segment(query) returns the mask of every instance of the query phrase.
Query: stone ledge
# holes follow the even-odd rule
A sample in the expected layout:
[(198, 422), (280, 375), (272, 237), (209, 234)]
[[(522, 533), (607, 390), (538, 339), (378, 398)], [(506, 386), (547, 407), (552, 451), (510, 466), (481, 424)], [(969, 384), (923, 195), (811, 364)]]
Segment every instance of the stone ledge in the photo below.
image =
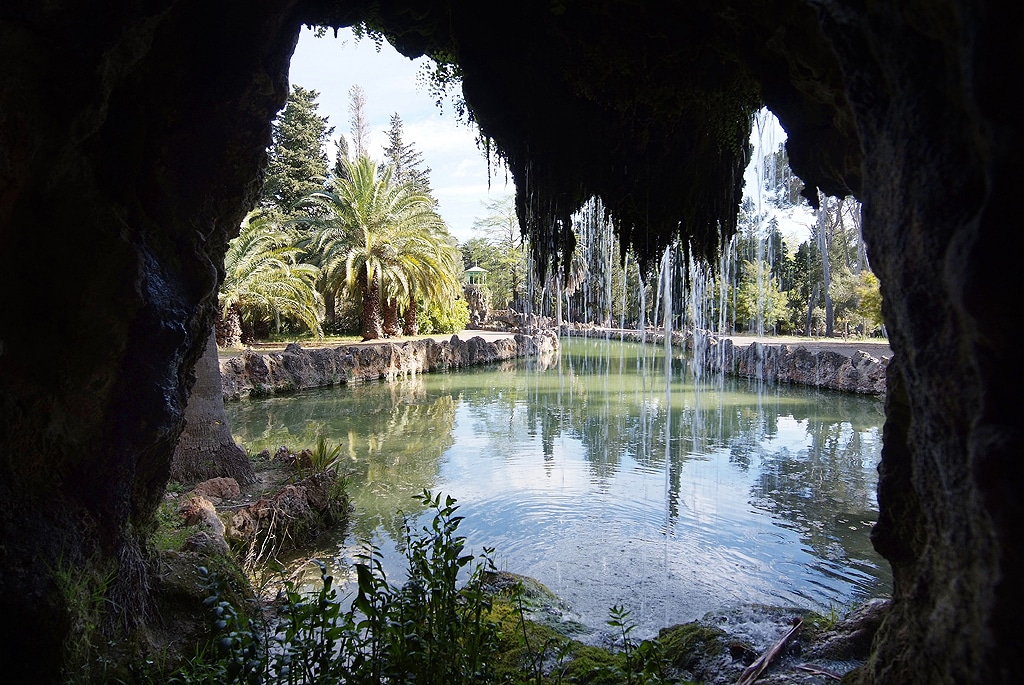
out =
[(390, 380), (409, 375), (448, 370), (524, 357), (558, 353), (559, 345), (556, 333), (544, 330), (530, 335), (516, 334), (494, 340), (476, 336), (464, 340), (455, 335), (447, 340), (426, 339), (341, 346), (334, 348), (305, 349), (294, 343), (287, 346), (284, 351), (262, 354), (248, 348), (241, 355), (221, 360), (220, 365), (224, 401), (278, 394), (306, 389), (382, 379)]
[[(673, 331), (671, 345), (689, 350), (701, 355), (710, 369), (741, 377), (761, 380), (768, 383), (790, 383), (861, 394), (882, 395), (886, 394), (886, 370), (892, 355), (874, 356), (856, 348), (856, 343), (822, 342), (772, 344), (760, 342), (738, 345), (729, 338), (706, 335), (695, 340), (691, 332)], [(656, 329), (642, 331), (593, 327), (563, 327), (563, 334), (591, 337), (607, 337), (635, 342), (664, 345), (665, 335)]]
[(861, 394), (885, 395), (886, 389), (886, 369), (891, 358), (887, 356), (876, 358), (862, 351), (851, 348), (851, 355), (831, 350), (813, 350), (803, 345), (768, 345), (756, 342), (745, 346), (736, 346), (729, 338), (708, 344), (705, 356), (712, 368), (721, 369), (732, 375), (762, 380), (769, 383), (792, 383)]

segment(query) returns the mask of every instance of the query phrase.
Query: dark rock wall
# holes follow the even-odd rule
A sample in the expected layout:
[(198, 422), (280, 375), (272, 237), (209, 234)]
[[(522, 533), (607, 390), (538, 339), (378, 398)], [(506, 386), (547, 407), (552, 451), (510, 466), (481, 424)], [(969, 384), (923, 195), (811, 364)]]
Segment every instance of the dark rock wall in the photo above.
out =
[[(269, 139), (271, 118), (287, 96), (287, 62), (299, 28), (286, 3), (147, 2), (96, 5), (6, 1), (0, 13), (0, 246), (4, 261), (0, 332), (0, 578), (0, 644), (8, 682), (56, 681), (63, 661), (148, 616), (143, 538), (163, 487), (191, 381), (188, 374), (205, 341), (225, 245), (258, 191), (257, 169)], [(85, 606), (105, 619), (100, 631), (83, 624), (82, 605), (101, 597), (102, 607)]]
[(1011, 97), (1020, 65), (1020, 11), (1011, 3), (941, 1), (897, 3), (779, 0), (756, 4), (735, 2), (540, 1), (497, 5), (439, 0), (300, 0), (128, 2), (91, 7), (81, 3), (11, 0), (0, 11), (0, 253), (4, 258), (0, 342), (0, 643), (16, 680), (52, 681), (82, 634), (54, 568), (110, 599), (120, 625), (146, 617), (145, 527), (163, 484), (191, 380), (188, 374), (209, 329), (222, 251), (255, 197), (272, 117), (287, 96), (287, 61), (302, 21), (345, 25), (364, 17), (392, 35), (406, 54), (447, 54), (461, 62), (471, 112), (513, 167), (525, 227), (548, 258), (569, 247), (566, 219), (581, 201), (598, 192), (617, 216), (622, 237), (650, 257), (675, 235), (689, 236), (697, 254), (713, 252), (719, 227), (733, 229), (750, 112), (763, 100), (778, 113), (789, 134), (793, 167), (812, 189), (860, 193), (871, 264), (880, 275), (892, 348), (876, 545), (894, 565), (896, 595), (863, 682), (1018, 682), (1021, 670), (1021, 510), (1020, 373), (1009, 352), (1019, 328), (1001, 295), (1019, 293), (1020, 277), (1006, 244), (1017, 200), (1020, 108)]
[[(1005, 118), (1019, 106), (997, 101), (999, 72), (1019, 63), (1019, 19), (984, 2), (874, 7), (862, 14), (841, 3), (822, 3), (822, 24), (840, 63), (864, 154), (863, 225), (872, 263), (882, 282), (885, 315), (897, 364), (890, 371), (890, 389), (898, 375), (898, 392), (890, 392), (879, 496), (884, 515), (874, 533), (875, 546), (893, 563), (896, 599), (865, 679), (880, 682), (1013, 682), (1022, 670), (1010, 660), (1024, 645), (1013, 618), (1022, 609), (1021, 579), (1021, 497), (1009, 494), (1021, 486), (1021, 439), (1013, 389), (1020, 387), (1021, 375), (1010, 358), (1009, 335), (1020, 325), (997, 317), (1001, 294), (1020, 291), (1006, 252), (999, 249), (1009, 178), (1020, 177), (1007, 166), (1020, 157), (1020, 135), (1009, 135)], [(1017, 25), (1018, 38), (1009, 40), (1007, 24)]]

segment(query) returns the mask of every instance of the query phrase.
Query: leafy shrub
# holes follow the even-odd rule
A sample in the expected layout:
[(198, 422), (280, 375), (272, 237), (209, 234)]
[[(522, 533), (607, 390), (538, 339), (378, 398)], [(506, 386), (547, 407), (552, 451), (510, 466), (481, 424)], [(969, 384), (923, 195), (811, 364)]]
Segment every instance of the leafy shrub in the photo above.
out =
[(439, 685), (493, 682), (490, 663), (496, 639), (493, 625), (487, 618), (489, 600), (480, 585), (483, 571), (494, 568), (488, 550), (472, 568), (462, 590), (455, 587), (461, 571), (470, 567), (477, 557), (464, 553), (465, 538), (455, 534), (462, 517), (456, 516), (455, 499), (422, 493), (422, 503), (436, 511), (431, 525), (414, 533), (406, 523), (406, 556), (409, 577), (400, 585), (390, 584), (383, 571), (380, 551), (370, 546), (356, 563), (357, 593), (346, 611), (324, 566), (320, 561), (322, 588), (313, 596), (305, 596), (288, 582), (278, 598), (279, 610), (274, 618), (261, 623), (244, 615), (221, 596), (219, 581), (211, 575), (208, 601), (216, 632), (213, 647), (167, 678), (169, 683), (238, 682), (377, 684), (387, 682), (410, 682)]
[(487, 580), (498, 574), (489, 548), (479, 557), (465, 553), (465, 538), (456, 534), (462, 517), (457, 515), (456, 500), (424, 491), (418, 497), (424, 506), (435, 510), (431, 522), (415, 532), (406, 520), (404, 546), (407, 569), (405, 581), (394, 585), (384, 574), (380, 549), (368, 546), (355, 564), (357, 580), (354, 597), (345, 610), (325, 565), (314, 560), (321, 572), (321, 588), (313, 594), (304, 594), (288, 581), (280, 591), (272, 617), (255, 611), (251, 617), (228, 599), (216, 574), (206, 574), (210, 594), (205, 603), (210, 609), (215, 635), (209, 646), (184, 667), (170, 673), (143, 672), (137, 682), (180, 684), (246, 683), (379, 685), (383, 683), (414, 683), (426, 685), (542, 684), (572, 683), (653, 685), (679, 682), (668, 675), (669, 662), (659, 641), (634, 641), (629, 611), (613, 606), (609, 623), (623, 643), (616, 653), (579, 644), (525, 618), (525, 590), (518, 582), (504, 600), (498, 600)]
[(456, 333), (465, 329), (470, 319), (468, 304), (465, 299), (460, 297), (449, 301), (441, 303), (431, 302), (417, 311), (417, 322), (419, 333), (424, 334), (439, 334)]

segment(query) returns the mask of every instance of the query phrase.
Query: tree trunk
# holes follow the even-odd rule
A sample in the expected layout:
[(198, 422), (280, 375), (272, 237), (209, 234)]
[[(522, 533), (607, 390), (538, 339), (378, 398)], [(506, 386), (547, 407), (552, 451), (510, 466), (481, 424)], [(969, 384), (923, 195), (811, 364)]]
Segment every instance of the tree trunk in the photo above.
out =
[(325, 329), (333, 334), (337, 329), (336, 322), (336, 297), (333, 289), (327, 288), (323, 293), (325, 309)]
[(215, 322), (216, 345), (222, 347), (237, 348), (242, 346), (242, 337), (241, 316), (237, 306), (231, 306), (228, 310), (226, 317), (218, 315)]
[(829, 245), (827, 230), (827, 208), (828, 198), (820, 194), (819, 224), (817, 239), (822, 258), (823, 274), (823, 292), (825, 307), (825, 337), (833, 337), (834, 329), (834, 316), (833, 303), (830, 292), (830, 266), (828, 249)]
[(259, 319), (253, 319), (248, 327), (243, 323), (243, 332), (248, 328), (248, 335), (243, 334), (243, 342), (250, 344), (260, 340), (265, 340), (269, 338), (271, 331), (271, 322), (267, 319), (257, 318)]
[(408, 336), (414, 336), (418, 334), (418, 323), (417, 319), (418, 309), (418, 303), (415, 295), (412, 295), (404, 313), (403, 328), (403, 335)]
[(381, 318), (380, 292), (379, 283), (376, 276), (371, 280), (367, 278), (365, 266), (361, 270), (360, 279), (362, 286), (362, 332), (363, 340), (375, 340), (383, 337)]
[(185, 425), (176, 445), (172, 459), (170, 478), (185, 483), (193, 483), (216, 477), (232, 477), (242, 485), (256, 481), (253, 467), (244, 450), (235, 443), (231, 434), (224, 409), (217, 348), (214, 335), (210, 334), (204, 354), (195, 365), (196, 381), (188, 400), (185, 411)]
[(383, 312), (383, 332), (386, 337), (396, 337), (400, 335), (402, 331), (398, 311), (398, 303), (396, 299), (392, 298), (388, 298), (384, 301)]
[(805, 334), (808, 338), (811, 336), (813, 317), (813, 312), (816, 305), (817, 296), (818, 296), (819, 285), (815, 284), (809, 299), (805, 328)]

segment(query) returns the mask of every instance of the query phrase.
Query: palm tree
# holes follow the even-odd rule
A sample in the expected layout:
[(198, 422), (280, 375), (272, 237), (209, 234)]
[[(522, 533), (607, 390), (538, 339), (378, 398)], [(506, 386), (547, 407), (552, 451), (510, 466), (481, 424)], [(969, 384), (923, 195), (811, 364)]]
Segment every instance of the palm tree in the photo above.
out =
[(419, 293), (436, 296), (457, 292), (458, 282), (455, 265), (459, 263), (459, 256), (431, 197), (415, 183), (394, 183), (392, 167), (381, 169), (368, 157), (362, 156), (353, 162), (345, 160), (348, 178), (336, 178), (327, 190), (309, 195), (304, 202), (312, 215), (305, 222), (310, 226), (312, 251), (318, 256), (325, 288), (336, 292), (343, 289), (360, 300), (362, 305), (362, 337), (367, 340), (384, 337), (383, 313), (387, 313), (389, 334), (398, 334), (397, 312), (402, 307), (415, 313), (415, 299)]
[(405, 287), (397, 299), (405, 303), (402, 333), (414, 336), (417, 332), (417, 310), (419, 298), (437, 302), (456, 299), (462, 291), (459, 275), (462, 267), (461, 251), (451, 236), (445, 232), (424, 234), (404, 242), (400, 251), (407, 279), (403, 282)]
[(225, 279), (218, 294), (223, 319), (228, 325), (219, 327), (218, 343), (223, 346), (235, 346), (239, 343), (233, 337), (244, 327), (251, 331), (255, 323), (273, 320), (279, 324), (281, 315), (297, 320), (317, 336), (322, 335), (320, 324), (323, 307), (322, 298), (314, 286), (320, 274), (318, 267), (300, 261), (303, 251), (297, 245), (298, 237), (295, 231), (278, 222), (271, 213), (257, 210), (248, 215), (242, 224), (239, 235), (231, 241), (225, 259)]
[(231, 477), (243, 485), (255, 482), (256, 478), (253, 467), (244, 449), (234, 442), (224, 408), (217, 345), (212, 331), (207, 340), (203, 355), (197, 361), (194, 368), (195, 382), (187, 401), (184, 414), (185, 422), (175, 447), (171, 465), (170, 478), (183, 483), (194, 483), (216, 477)]

